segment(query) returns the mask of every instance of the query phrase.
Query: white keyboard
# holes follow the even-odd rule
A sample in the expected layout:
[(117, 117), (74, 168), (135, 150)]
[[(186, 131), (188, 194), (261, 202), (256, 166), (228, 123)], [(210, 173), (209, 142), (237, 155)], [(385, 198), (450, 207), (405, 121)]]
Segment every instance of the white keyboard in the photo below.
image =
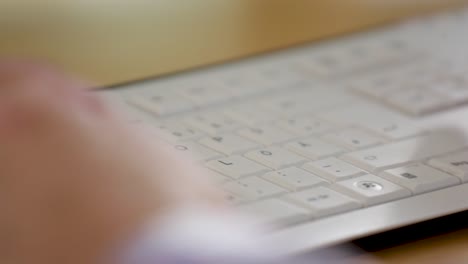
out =
[(131, 114), (130, 122), (163, 131), (164, 139), (181, 152), (189, 153), (211, 172), (214, 181), (226, 191), (226, 199), (241, 210), (259, 215), (259, 223), (273, 227), (270, 238), (289, 242), (284, 247), (286, 253), (332, 244), (468, 209), (468, 139), (468, 33), (468, 9), (402, 23), (380, 30), (356, 34), (349, 37), (286, 50), (262, 56), (166, 77), (138, 82), (102, 92), (122, 102)]

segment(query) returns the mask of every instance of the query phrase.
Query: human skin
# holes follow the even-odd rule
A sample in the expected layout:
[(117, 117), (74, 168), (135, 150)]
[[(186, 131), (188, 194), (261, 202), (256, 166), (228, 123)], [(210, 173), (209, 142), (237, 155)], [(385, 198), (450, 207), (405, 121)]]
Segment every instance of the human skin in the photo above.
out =
[(220, 201), (220, 195), (204, 177), (204, 172), (189, 160), (174, 154), (169, 146), (153, 137), (128, 125), (112, 107), (93, 92), (85, 91), (86, 85), (47, 66), (32, 62), (7, 60), (0, 63), (0, 263), (9, 264), (59, 264), (106, 263), (105, 256), (110, 256), (120, 243), (131, 239), (148, 218), (157, 218), (173, 208), (194, 204), (202, 204), (218, 208), (224, 207)]
[[(136, 239), (147, 223), (167, 220), (164, 216), (178, 208), (198, 206), (222, 214), (225, 210), (232, 211), (223, 202), (222, 196), (206, 178), (207, 173), (186, 157), (181, 156), (154, 135), (137, 129), (126, 122), (123, 114), (95, 93), (86, 90), (87, 85), (46, 65), (27, 61), (9, 60), (0, 60), (0, 264), (115, 264), (115, 257)], [(347, 258), (347, 263), (376, 263), (371, 258), (359, 258), (355, 259)]]

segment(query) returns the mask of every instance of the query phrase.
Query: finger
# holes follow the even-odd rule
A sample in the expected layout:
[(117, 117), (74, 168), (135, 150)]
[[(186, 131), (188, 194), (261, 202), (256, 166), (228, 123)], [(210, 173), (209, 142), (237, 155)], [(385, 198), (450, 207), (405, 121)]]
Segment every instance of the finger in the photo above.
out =
[(69, 118), (86, 110), (96, 113), (105, 112), (104, 104), (95, 96), (86, 91), (85, 86), (82, 82), (56, 70), (49, 65), (35, 62), (18, 60), (5, 60), (0, 62), (0, 130), (18, 131), (31, 131), (31, 128), (40, 125), (46, 126), (50, 123)]

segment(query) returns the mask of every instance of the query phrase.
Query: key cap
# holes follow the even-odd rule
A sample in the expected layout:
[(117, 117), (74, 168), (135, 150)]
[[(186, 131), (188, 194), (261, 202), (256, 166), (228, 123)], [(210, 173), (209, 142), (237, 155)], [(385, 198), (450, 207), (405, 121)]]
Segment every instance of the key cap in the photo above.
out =
[(312, 214), (316, 217), (322, 217), (335, 214), (341, 213), (352, 210), (360, 208), (361, 206), (357, 201), (337, 192), (325, 187), (318, 187), (287, 195), (284, 199), (291, 202), (304, 207), (312, 210)]
[(182, 142), (174, 145), (174, 149), (183, 153), (186, 153), (197, 160), (208, 160), (215, 159), (223, 157), (223, 155), (217, 152), (193, 142), (187, 141), (186, 142)]
[(431, 191), (458, 184), (460, 181), (459, 179), (441, 171), (439, 171), (425, 165), (419, 164), (389, 170), (382, 172), (379, 176), (409, 189), (415, 194)]
[(432, 159), (427, 163), (431, 166), (446, 172), (459, 178), (464, 182), (468, 182), (468, 151), (463, 151), (461, 152), (455, 153), (448, 155)]
[(250, 96), (264, 92), (270, 89), (271, 84), (266, 80), (262, 78), (257, 74), (247, 70), (240, 70), (227, 74), (220, 79), (226, 87), (229, 92), (235, 97), (245, 97)]
[(267, 109), (279, 115), (287, 117), (288, 116), (311, 112), (315, 108), (311, 107), (314, 105), (309, 102), (304, 100), (302, 93), (298, 92), (293, 92), (293, 94), (287, 95), (282, 95), (268, 98), (261, 101), (260, 104)]
[(237, 105), (227, 109), (223, 112), (229, 117), (240, 123), (244, 124), (248, 126), (254, 126), (267, 123), (275, 119), (276, 117), (274, 114), (261, 108), (257, 104), (245, 103), (247, 104)]
[(397, 108), (402, 111), (412, 115), (419, 115), (428, 114), (442, 109), (450, 106), (449, 100), (442, 94), (437, 93), (428, 89), (420, 88), (422, 89), (411, 89), (402, 91), (394, 95), (387, 98), (386, 101), (391, 105)]
[(273, 171), (266, 174), (261, 177), (267, 180), (292, 191), (296, 191), (301, 189), (328, 184), (328, 182), (321, 178), (315, 175), (304, 170), (300, 169), (296, 167), (291, 167), (277, 171)]
[(241, 197), (240, 196), (235, 194), (229, 193), (226, 192), (224, 198), (227, 203), (234, 206), (246, 202), (246, 200)]
[(316, 56), (308, 57), (303, 61), (302, 66), (303, 71), (308, 74), (312, 73), (313, 74), (323, 77), (329, 77), (335, 74), (342, 74), (345, 70), (345, 63), (342, 58), (343, 58), (343, 52), (335, 49), (336, 50), (330, 50), (325, 53), (320, 54), (320, 56)]
[(201, 130), (209, 134), (214, 135), (221, 134), (219, 133), (230, 131), (237, 129), (240, 125), (236, 122), (230, 118), (221, 114), (215, 113), (201, 113), (203, 114), (198, 114), (188, 118), (184, 121), (189, 125)]
[(245, 176), (264, 173), (269, 171), (269, 169), (257, 163), (243, 157), (239, 156), (230, 156), (230, 157), (208, 161), (205, 165), (209, 168), (216, 171), (235, 179)]
[(286, 130), (299, 136), (306, 136), (314, 134), (322, 134), (329, 131), (333, 128), (332, 125), (324, 121), (318, 119), (307, 117), (298, 117), (296, 118), (282, 119), (275, 123), (278, 126)]
[(378, 123), (361, 125), (363, 127), (373, 132), (382, 137), (386, 138), (390, 140), (394, 140), (401, 139), (418, 135), (424, 132), (422, 129), (407, 122), (387, 122), (383, 121)]
[(365, 95), (377, 98), (382, 98), (390, 94), (394, 93), (403, 88), (401, 85), (401, 80), (398, 79), (399, 76), (393, 76), (396, 74), (390, 75), (380, 76), (376, 78), (373, 78), (356, 81), (351, 83), (350, 87), (356, 91)]
[(350, 128), (342, 130), (337, 132), (331, 133), (324, 136), (323, 139), (331, 142), (343, 147), (350, 149), (356, 149), (363, 148), (379, 144), (383, 142), (381, 139), (371, 134), (356, 128)]
[(178, 142), (188, 140), (196, 139), (206, 135), (206, 134), (198, 129), (182, 124), (178, 123), (177, 124), (165, 123), (167, 124), (162, 124), (157, 126), (157, 128), (161, 131), (161, 135), (166, 141), (173, 142)]
[(391, 110), (381, 104), (378, 104), (365, 101), (359, 101), (354, 103), (334, 108), (329, 111), (318, 114), (320, 118), (324, 119), (327, 121), (343, 126), (358, 126), (364, 128), (371, 128), (376, 127), (380, 130), (394, 124), (415, 124), (414, 120), (407, 118), (401, 114)]
[(373, 175), (368, 174), (366, 175), (339, 182), (332, 186), (332, 188), (343, 193), (361, 201), (364, 205), (368, 206), (386, 202), (410, 196), (411, 192), (389, 181)]
[(261, 77), (262, 78), (267, 80), (271, 83), (273, 87), (287, 87), (295, 83), (299, 82), (303, 80), (303, 76), (292, 67), (291, 62), (287, 62), (283, 61), (284, 62), (262, 66), (259, 68), (258, 72)]
[(246, 138), (261, 144), (266, 145), (270, 145), (276, 143), (284, 142), (295, 138), (295, 136), (279, 128), (269, 125), (261, 125), (259, 126), (251, 127), (239, 130), (238, 134)]
[(140, 109), (148, 112), (154, 115), (159, 116), (164, 116), (176, 113), (187, 111), (193, 109), (194, 105), (189, 101), (177, 95), (167, 91), (162, 92), (162, 91), (155, 92), (142, 95), (126, 95), (126, 101), (130, 104)]
[(289, 225), (298, 223), (302, 222), (311, 218), (309, 211), (288, 202), (277, 199), (269, 199), (238, 207), (238, 209), (246, 213), (250, 214), (255, 215), (257, 220), (256, 224), (267, 225)]
[(180, 84), (177, 92), (182, 96), (193, 102), (197, 105), (201, 106), (205, 106), (209, 104), (218, 103), (225, 101), (230, 99), (230, 96), (226, 89), (220, 82), (218, 83), (211, 81), (195, 79)]
[(366, 172), (348, 163), (333, 157), (330, 157), (325, 159), (311, 162), (304, 164), (302, 168), (306, 170), (316, 174), (332, 182), (339, 181), (366, 174), (364, 173)]
[(300, 156), (281, 148), (277, 147), (272, 147), (268, 148), (265, 148), (249, 152), (245, 156), (250, 159), (266, 166), (273, 169), (279, 169), (297, 164), (303, 162), (304, 158)]
[(440, 133), (424, 135), (376, 147), (370, 149), (347, 153), (340, 158), (356, 166), (372, 172), (376, 172), (392, 168), (400, 167), (429, 158), (461, 149), (467, 145), (467, 144), (464, 140), (450, 132), (446, 133)]
[(243, 198), (249, 201), (252, 201), (264, 198), (275, 196), (286, 192), (286, 190), (274, 184), (264, 180), (257, 177), (251, 177), (240, 180), (226, 183), (222, 188), (231, 193), (236, 194)]
[(251, 141), (234, 134), (222, 134), (217, 136), (207, 137), (202, 139), (198, 142), (203, 145), (225, 154), (230, 155), (247, 151), (256, 148), (261, 147), (256, 143)]
[(289, 150), (307, 158), (313, 160), (319, 159), (338, 154), (342, 153), (346, 150), (341, 147), (335, 145), (318, 139), (312, 138), (302, 139), (304, 140), (292, 141), (284, 146)]

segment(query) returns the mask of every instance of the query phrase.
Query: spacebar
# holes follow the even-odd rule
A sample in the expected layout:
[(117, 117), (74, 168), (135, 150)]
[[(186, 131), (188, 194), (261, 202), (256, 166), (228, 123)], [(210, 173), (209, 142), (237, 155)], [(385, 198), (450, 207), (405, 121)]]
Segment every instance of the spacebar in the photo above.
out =
[(462, 135), (452, 132), (431, 134), (409, 139), (380, 146), (369, 149), (353, 152), (344, 155), (340, 158), (370, 172), (376, 172), (418, 161), (424, 160), (431, 157), (458, 150), (468, 146), (467, 141)]

